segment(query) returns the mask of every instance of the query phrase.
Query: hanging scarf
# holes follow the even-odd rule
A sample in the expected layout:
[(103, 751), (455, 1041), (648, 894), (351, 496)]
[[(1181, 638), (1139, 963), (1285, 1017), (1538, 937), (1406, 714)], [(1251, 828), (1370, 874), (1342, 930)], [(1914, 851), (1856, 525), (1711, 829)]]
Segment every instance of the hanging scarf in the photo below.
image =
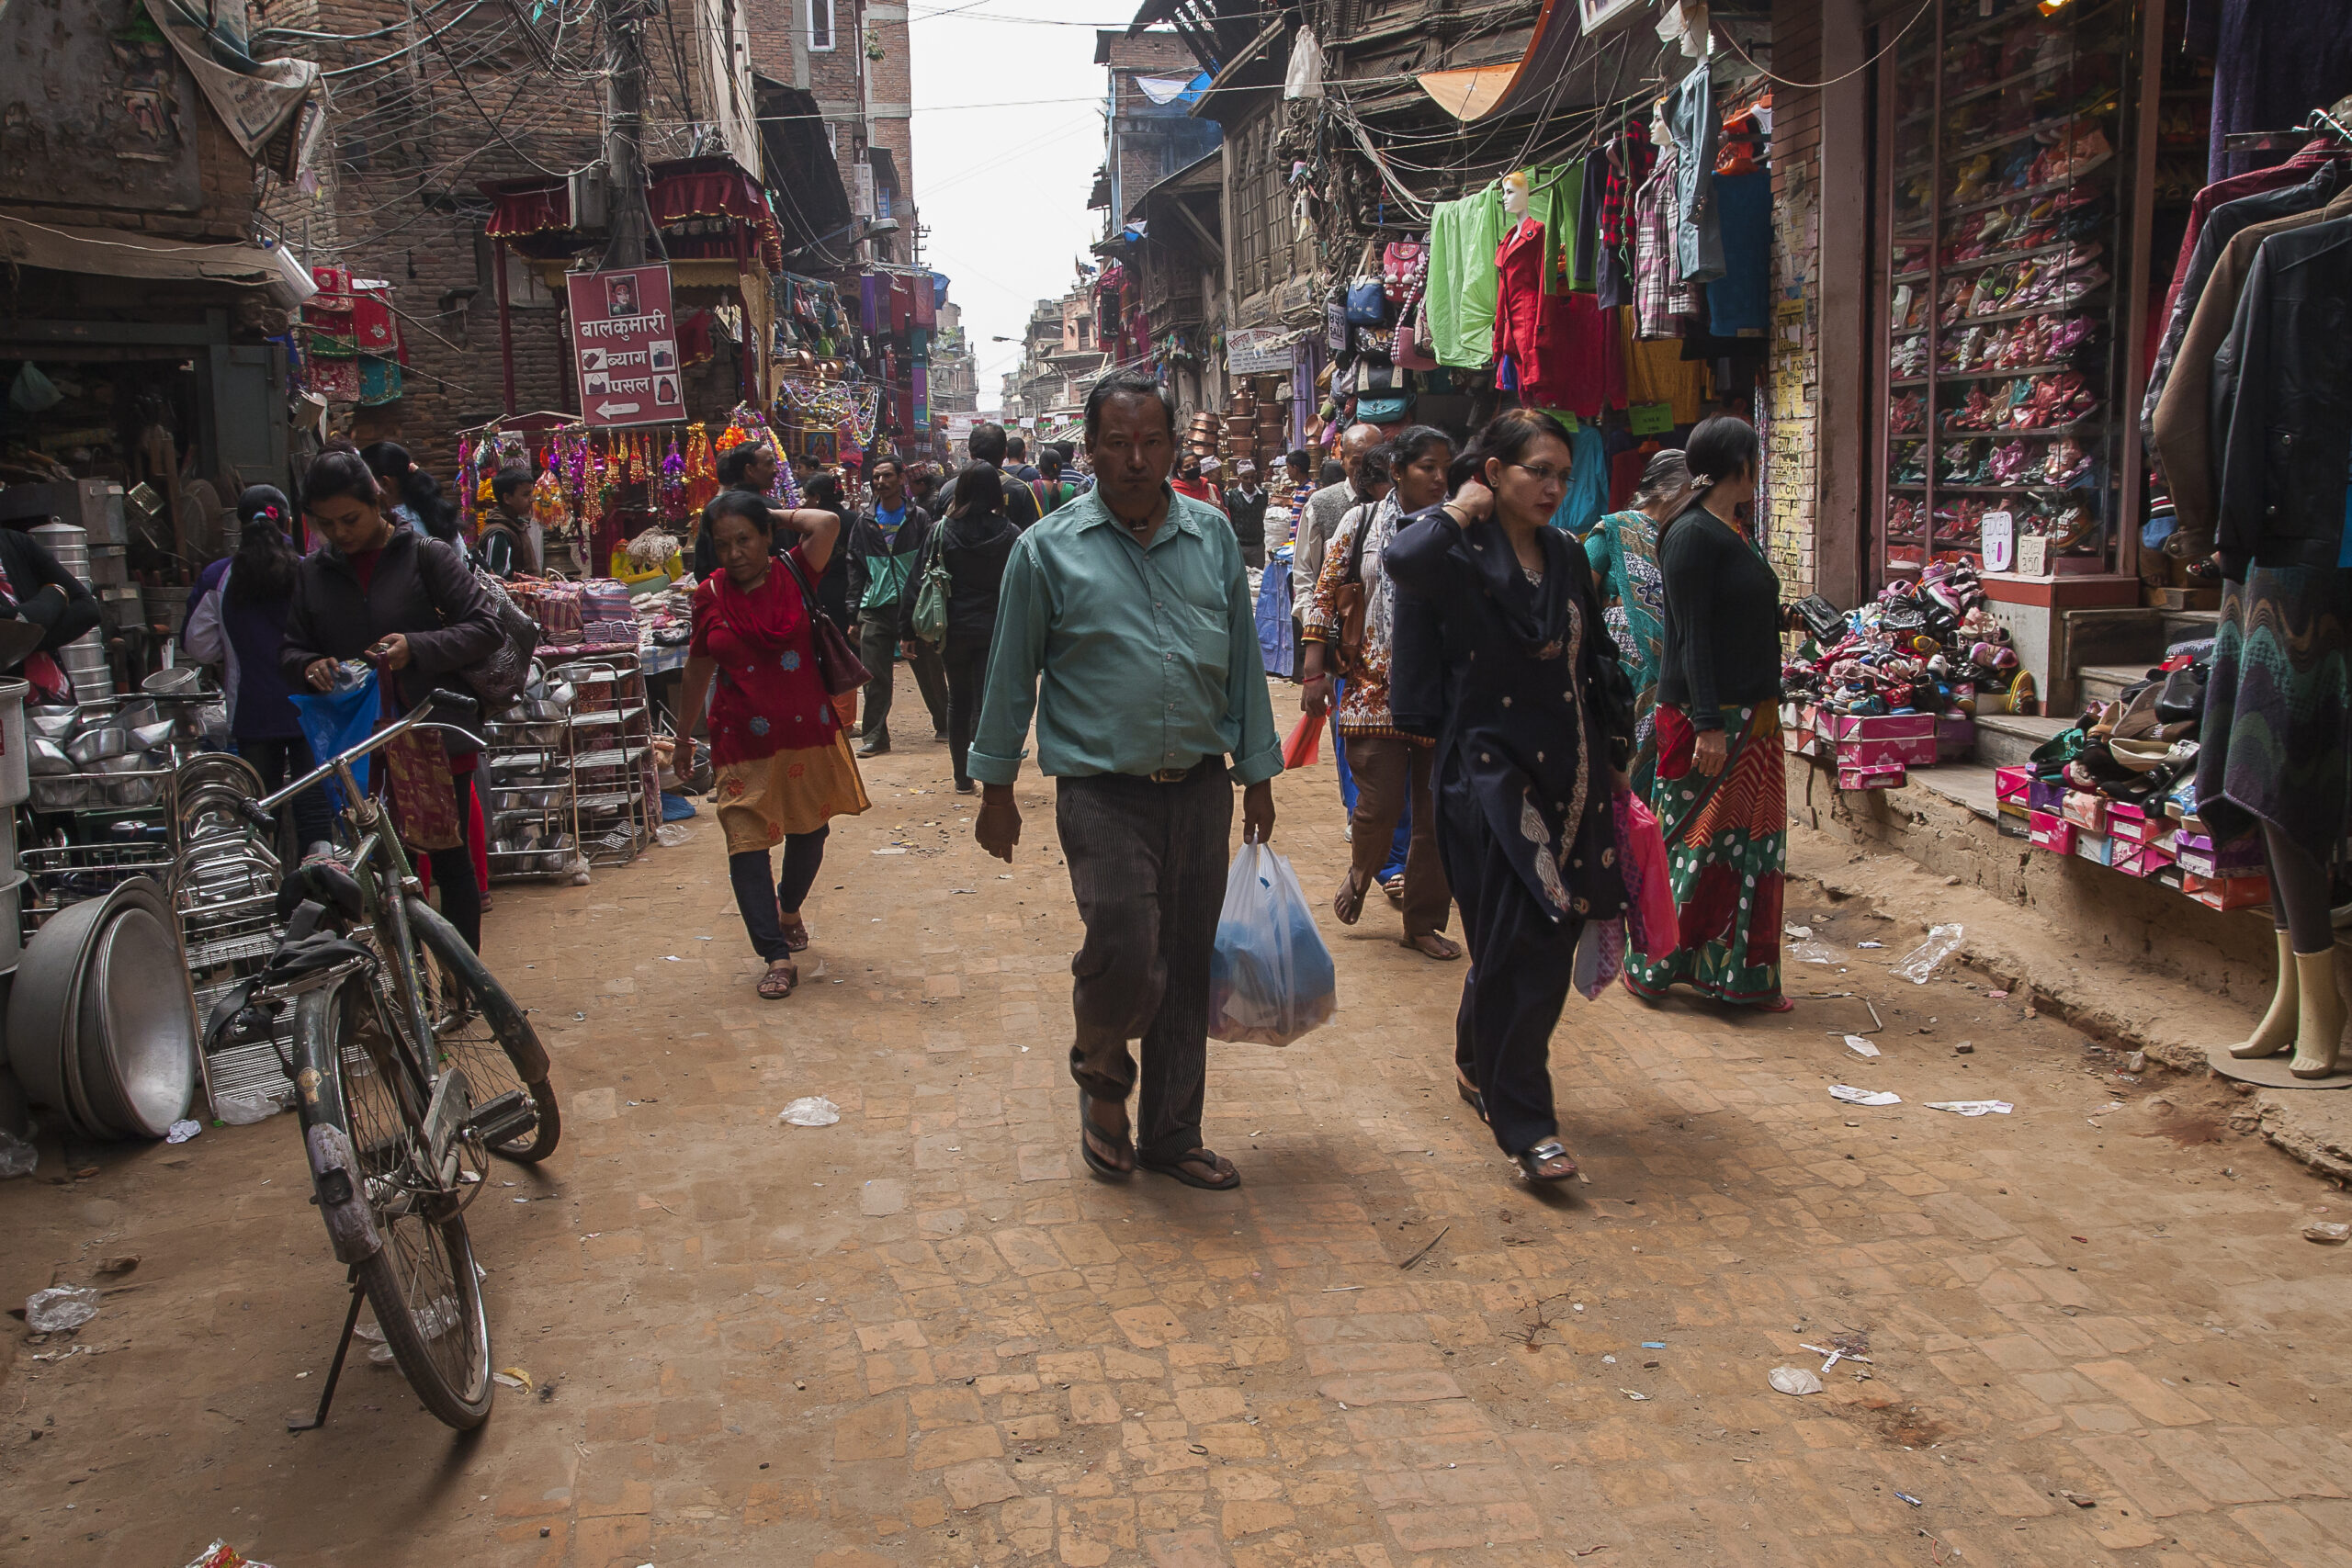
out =
[(1535, 534), (1546, 563), (1541, 583), (1529, 583), (1506, 531), (1495, 520), (1483, 519), (1466, 525), (1462, 532), (1487, 597), (1507, 631), (1532, 659), (1542, 660), (1578, 655), (1581, 626), (1575, 608), (1568, 555), (1573, 544), (1558, 530), (1543, 526)]
[[(21, 673), (42, 698), (53, 703), (73, 703), (75, 699), (71, 679), (50, 653), (37, 651), (27, 658), (20, 666)], [(18, 611), (19, 601), (4, 565), (0, 567), (0, 608), (14, 614)]]

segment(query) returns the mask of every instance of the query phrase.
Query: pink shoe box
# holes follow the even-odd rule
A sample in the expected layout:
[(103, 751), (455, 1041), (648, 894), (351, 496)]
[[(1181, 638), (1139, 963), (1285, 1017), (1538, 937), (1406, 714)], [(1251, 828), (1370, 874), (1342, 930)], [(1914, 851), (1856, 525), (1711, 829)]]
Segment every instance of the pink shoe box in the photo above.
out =
[(2034, 777), (2033, 770), (2029, 764), (1996, 768), (1996, 802), (2014, 802), (2023, 808), (2029, 799)]
[(1976, 739), (1976, 727), (1973, 719), (1964, 715), (1946, 713), (1937, 716), (1937, 759), (1941, 761), (1965, 761), (1973, 754)]
[(2174, 857), (2167, 852), (2149, 844), (2117, 840), (2114, 846), (2113, 869), (2136, 877), (2150, 878), (2174, 863)]
[(2092, 834), (2104, 835), (2108, 822), (2108, 798), (2091, 792), (2069, 790), (2065, 793), (2060, 813), (2081, 829)]
[(1933, 739), (1936, 734), (1937, 716), (1930, 714), (1886, 715), (1857, 715), (1830, 713), (1820, 716), (1824, 733), (1836, 741), (1866, 740), (1899, 740)]
[(2268, 879), (2263, 874), (2211, 877), (2186, 871), (2184, 863), (2183, 889), (2191, 897), (2215, 909), (2227, 910), (2259, 907), (2269, 903)]
[(2103, 866), (2112, 865), (2115, 842), (2108, 834), (2077, 829), (2073, 852), (2075, 856)]
[(2137, 845), (2149, 844), (2170, 826), (2162, 818), (2151, 819), (2141, 807), (2125, 802), (2109, 802), (2108, 830), (2114, 838)]
[(1848, 765), (1842, 759), (1842, 746), (1837, 788), (1841, 791), (1870, 791), (1904, 787), (1907, 783), (1907, 771), (1901, 765)]
[(1835, 759), (1841, 772), (1848, 770), (1906, 769), (1911, 766), (1932, 766), (1938, 760), (1938, 746), (1933, 735), (1919, 738), (1841, 739), (1835, 742)]
[(2035, 848), (2060, 854), (2071, 854), (2074, 851), (2077, 829), (2075, 825), (2052, 813), (2035, 810), (2029, 813), (2030, 837)]

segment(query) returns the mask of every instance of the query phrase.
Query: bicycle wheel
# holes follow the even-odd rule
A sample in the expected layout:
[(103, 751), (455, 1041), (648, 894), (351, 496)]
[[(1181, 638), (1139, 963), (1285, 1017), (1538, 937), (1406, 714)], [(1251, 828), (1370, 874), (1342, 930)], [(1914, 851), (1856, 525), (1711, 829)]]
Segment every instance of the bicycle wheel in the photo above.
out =
[(357, 1181), (382, 1247), (356, 1269), (393, 1358), (428, 1411), (452, 1428), (471, 1429), (485, 1421), (493, 1400), (486, 1314), (458, 1196), (434, 1168), (423, 1126), (429, 1092), (389, 1033), (372, 987), (358, 978), (304, 995), (297, 1016), (302, 1061), (319, 1069), (320, 1105), (305, 1125), (322, 1114), (347, 1134), (359, 1168)]
[(547, 1054), (524, 1013), (450, 924), (419, 899), (410, 900), (409, 918), (417, 942), (420, 980), (441, 1062), (455, 1064), (465, 1073), (477, 1108), (517, 1089), (530, 1096), (537, 1115), (529, 1130), (490, 1145), (494, 1153), (522, 1163), (537, 1163), (551, 1156), (560, 1139), (560, 1102), (549, 1082)]

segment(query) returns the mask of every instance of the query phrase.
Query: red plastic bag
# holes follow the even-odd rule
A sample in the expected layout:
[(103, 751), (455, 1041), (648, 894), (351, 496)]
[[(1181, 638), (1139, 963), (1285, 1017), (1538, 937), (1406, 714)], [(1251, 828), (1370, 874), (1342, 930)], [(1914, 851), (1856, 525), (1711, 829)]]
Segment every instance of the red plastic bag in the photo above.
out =
[(1663, 960), (1679, 946), (1679, 931), (1666, 847), (1658, 820), (1645, 804), (1626, 791), (1616, 792), (1612, 812), (1621, 873), (1628, 897), (1625, 918), (1629, 948), (1654, 963)]
[(1328, 715), (1304, 715), (1283, 742), (1283, 761), (1285, 770), (1297, 770), (1313, 764), (1319, 759), (1319, 741)]

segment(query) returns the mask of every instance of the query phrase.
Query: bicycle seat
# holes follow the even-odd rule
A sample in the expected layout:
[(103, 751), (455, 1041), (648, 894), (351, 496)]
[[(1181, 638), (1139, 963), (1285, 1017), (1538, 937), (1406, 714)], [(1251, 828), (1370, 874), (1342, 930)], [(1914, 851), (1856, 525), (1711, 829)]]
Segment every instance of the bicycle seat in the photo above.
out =
[(278, 918), (290, 927), (297, 911), (304, 902), (313, 902), (352, 922), (366, 919), (365, 901), (358, 883), (344, 863), (331, 855), (313, 854), (284, 876), (279, 886), (276, 906)]

